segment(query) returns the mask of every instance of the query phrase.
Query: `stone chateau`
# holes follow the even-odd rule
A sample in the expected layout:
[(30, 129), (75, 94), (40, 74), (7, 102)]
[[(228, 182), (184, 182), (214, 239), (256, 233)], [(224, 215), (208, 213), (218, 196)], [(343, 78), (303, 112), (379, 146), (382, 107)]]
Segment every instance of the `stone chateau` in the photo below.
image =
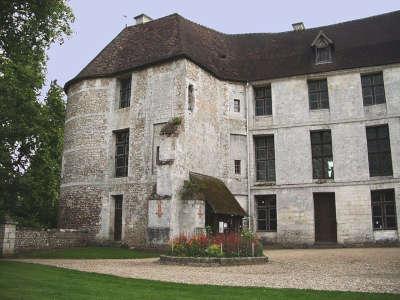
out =
[(344, 244), (399, 240), (400, 210), (400, 10), (382, 15), (307, 30), (302, 23), (293, 24), (293, 30), (280, 33), (224, 34), (192, 22), (176, 14), (153, 20), (145, 15), (136, 16), (136, 25), (124, 28), (82, 71), (64, 86), (68, 97), (63, 158), (59, 228), (87, 229), (92, 241), (104, 242), (116, 240), (133, 246), (164, 244), (180, 233), (196, 233), (207, 227), (220, 232), (248, 226), (267, 242), (289, 244), (337, 243)]

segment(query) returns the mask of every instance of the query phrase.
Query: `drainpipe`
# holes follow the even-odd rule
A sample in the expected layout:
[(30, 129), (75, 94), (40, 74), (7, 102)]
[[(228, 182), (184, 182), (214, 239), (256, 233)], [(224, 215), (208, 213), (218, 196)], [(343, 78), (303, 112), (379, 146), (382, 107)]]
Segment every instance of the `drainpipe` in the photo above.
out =
[(252, 220), (251, 200), (250, 193), (250, 146), (249, 125), (249, 112), (250, 102), (249, 95), (248, 91), (250, 86), (249, 82), (247, 80), (245, 87), (245, 91), (246, 113), (246, 126), (247, 148), (247, 187), (248, 199), (247, 206), (248, 218), (248, 222), (249, 230), (253, 231)]

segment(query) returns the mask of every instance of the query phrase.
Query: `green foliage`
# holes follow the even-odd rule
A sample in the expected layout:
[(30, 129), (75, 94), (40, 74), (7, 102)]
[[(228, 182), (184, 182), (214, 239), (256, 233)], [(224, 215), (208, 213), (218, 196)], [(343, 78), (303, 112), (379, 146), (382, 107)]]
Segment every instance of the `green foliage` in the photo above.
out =
[(160, 135), (165, 135), (169, 136), (176, 133), (177, 132), (179, 127), (182, 123), (182, 117), (175, 117), (170, 120), (162, 127), (160, 131)]
[(183, 186), (180, 191), (180, 195), (181, 199), (187, 200), (194, 199), (200, 191), (200, 187), (195, 183), (190, 180), (185, 180)]
[(214, 257), (223, 257), (224, 255), (223, 251), (222, 253), (221, 250), (221, 246), (217, 244), (211, 244), (206, 250), (207, 256)]
[(203, 233), (192, 236), (182, 234), (171, 241), (171, 255), (176, 256), (199, 257), (207, 256), (218, 257), (252, 257), (254, 256), (259, 257), (264, 256), (263, 251), (263, 246), (255, 235), (248, 231), (238, 233), (234, 232), (221, 234)]
[(47, 96), (41, 110), (42, 116), (40, 130), (37, 137), (38, 145), (34, 156), (31, 158), (30, 165), (26, 172), (21, 178), (21, 185), (25, 188), (21, 193), (23, 202), (17, 202), (16, 211), (17, 221), (21, 224), (27, 226), (52, 228), (56, 226), (59, 194), (61, 165), (65, 111), (65, 104), (62, 98), (63, 91), (61, 87), (56, 84), (56, 82), (52, 82)]
[[(50, 166), (50, 162), (59, 161), (53, 157), (58, 153), (58, 143), (49, 136), (54, 136), (54, 130), (59, 137), (59, 130), (51, 127), (59, 125), (59, 120), (63, 119), (63, 110), (64, 104), (60, 102), (62, 91), (53, 84), (46, 101), (43, 105), (38, 101), (38, 96), (43, 85), (46, 71), (46, 51), (53, 42), (63, 42), (63, 36), (71, 34), (70, 23), (74, 18), (71, 10), (64, 0), (0, 1), (0, 138), (0, 216), (7, 212), (20, 220), (28, 223), (41, 225), (44, 215), (48, 213), (44, 211), (39, 212), (36, 198), (44, 192), (34, 190), (41, 185), (42, 190), (49, 189), (47, 195), (52, 199), (43, 199), (43, 201), (56, 201), (55, 197), (57, 193), (54, 179), (46, 180), (46, 176), (40, 182), (32, 183), (33, 178), (38, 178), (38, 173), (45, 175), (46, 166), (51, 168), (50, 176), (54, 176), (58, 167)], [(55, 154), (46, 152), (41, 148), (55, 146)], [(54, 221), (45, 220), (43, 225), (53, 225)], [(48, 219), (54, 219), (54, 214), (50, 213)], [(45, 168), (40, 165), (43, 161), (47, 162)], [(39, 153), (41, 158), (32, 159)], [(47, 120), (50, 115), (53, 119)], [(43, 168), (35, 171), (34, 168)], [(34, 211), (34, 216), (30, 215)]]
[(22, 253), (17, 255), (18, 258), (30, 258), (53, 259), (139, 259), (144, 258), (159, 257), (160, 253), (122, 248), (112, 247), (85, 247), (83, 248), (52, 249), (50, 250), (37, 250), (32, 252), (26, 253)]
[(61, 300), (66, 299), (82, 300), (109, 299), (139, 299), (176, 300), (180, 299), (191, 300), (244, 300), (268, 299), (281, 300), (368, 300), (394, 300), (399, 298), (398, 294), (379, 294), (332, 291), (320, 291), (300, 289), (280, 289), (249, 287), (235, 287), (211, 285), (195, 285), (118, 277), (109, 275), (84, 272), (35, 264), (7, 261), (0, 261), (0, 290), (2, 299), (36, 299), (40, 300), (53, 299)]

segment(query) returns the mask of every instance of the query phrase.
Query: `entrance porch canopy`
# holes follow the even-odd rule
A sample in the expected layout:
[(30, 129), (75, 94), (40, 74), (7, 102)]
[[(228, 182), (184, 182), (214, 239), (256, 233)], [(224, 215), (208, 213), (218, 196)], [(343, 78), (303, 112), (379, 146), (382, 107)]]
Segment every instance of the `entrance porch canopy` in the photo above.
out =
[(199, 193), (203, 199), (212, 209), (214, 214), (222, 215), (239, 216), (243, 217), (248, 215), (246, 213), (224, 183), (224, 182), (214, 177), (209, 176), (192, 172), (189, 173), (190, 180), (197, 188)]

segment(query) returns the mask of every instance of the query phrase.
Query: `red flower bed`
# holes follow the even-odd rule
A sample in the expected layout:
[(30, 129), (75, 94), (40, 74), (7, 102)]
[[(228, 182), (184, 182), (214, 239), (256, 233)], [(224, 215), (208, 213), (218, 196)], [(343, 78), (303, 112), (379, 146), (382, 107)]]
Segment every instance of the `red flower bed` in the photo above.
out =
[(263, 256), (263, 248), (258, 238), (252, 233), (248, 231), (239, 232), (233, 232), (221, 234), (199, 234), (191, 236), (182, 234), (171, 241), (171, 255), (178, 256), (184, 256), (199, 257), (203, 256), (222, 257), (240, 257), (259, 256)]

